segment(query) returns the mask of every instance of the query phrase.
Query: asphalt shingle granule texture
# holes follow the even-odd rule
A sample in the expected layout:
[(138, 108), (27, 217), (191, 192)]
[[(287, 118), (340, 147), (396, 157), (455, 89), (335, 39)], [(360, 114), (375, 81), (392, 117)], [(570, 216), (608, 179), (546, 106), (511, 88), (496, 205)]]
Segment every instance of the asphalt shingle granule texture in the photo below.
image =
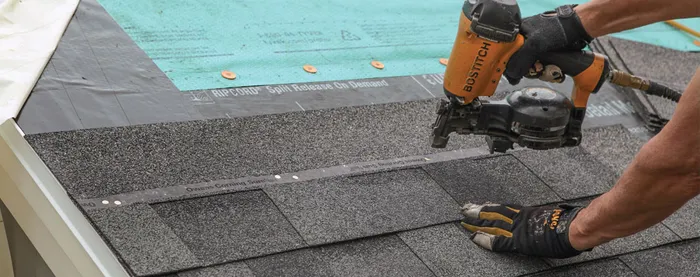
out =
[(311, 111), (230, 119), (185, 122), (28, 135), (27, 139), (71, 195), (77, 198), (92, 198), (160, 187), (190, 184), (216, 180), (284, 173), (353, 163), (427, 154), (462, 148), (487, 147), (482, 137), (468, 136), (455, 136), (446, 149), (432, 149), (429, 142), (430, 126), (435, 120), (435, 100), (420, 101)]
[(336, 276), (340, 277), (349, 276), (375, 276), (389, 277), (394, 276), (398, 277), (409, 276), (434, 276), (431, 272), (411, 251), (397, 236), (387, 236), (361, 240), (283, 253), (245, 261), (257, 276)]
[(562, 201), (559, 197), (544, 183), (518, 160), (509, 154), (496, 157), (458, 160), (431, 164), (424, 167), (431, 177), (435, 180), (461, 205), (469, 202), (474, 203), (482, 203), (488, 201), (496, 203), (506, 203), (528, 205), (542, 204)]
[(614, 172), (607, 166), (600, 162), (581, 147), (565, 148), (543, 151), (518, 151), (513, 153), (520, 161), (537, 175), (561, 197), (566, 200), (579, 198), (603, 193), (609, 190), (615, 183), (617, 179)]
[(370, 236), (422, 227), (461, 219), (458, 204), (421, 169), (417, 168), (370, 174), (358, 176), (330, 178), (270, 187), (265, 189), (281, 211), (309, 244), (321, 244)]
[(582, 264), (541, 273), (542, 274), (530, 275), (533, 277), (636, 277), (637, 275), (621, 261), (617, 259), (613, 259), (609, 260), (599, 261), (598, 262)]
[(94, 223), (136, 275), (140, 276), (181, 270), (202, 265), (195, 256), (173, 231), (169, 226), (165, 224), (156, 212), (147, 205), (143, 204), (136, 204), (122, 207), (90, 211), (89, 215)]
[(625, 263), (641, 277), (664, 276), (700, 276), (700, 240), (689, 241), (678, 244), (625, 255), (619, 258)]
[(222, 265), (214, 266), (182, 272), (178, 273), (176, 277), (256, 277), (244, 262), (235, 262)]
[(611, 168), (615, 172), (617, 177), (621, 176), (624, 171), (634, 158), (645, 143), (642, 139), (630, 133), (627, 129), (620, 125), (587, 129), (583, 131), (584, 138), (582, 144), (583, 148), (601, 162)]
[(550, 267), (541, 260), (536, 258), (489, 252), (470, 241), (469, 236), (464, 230), (455, 223), (439, 225), (401, 233), (398, 235), (413, 251), (438, 277), (467, 276), (515, 276), (543, 270)]
[(245, 258), (280, 252), (303, 247), (304, 243), (294, 229), (286, 220), (263, 191), (250, 191), (207, 197), (197, 198), (174, 202), (153, 205), (153, 208), (191, 250), (203, 264), (208, 265), (227, 262)]

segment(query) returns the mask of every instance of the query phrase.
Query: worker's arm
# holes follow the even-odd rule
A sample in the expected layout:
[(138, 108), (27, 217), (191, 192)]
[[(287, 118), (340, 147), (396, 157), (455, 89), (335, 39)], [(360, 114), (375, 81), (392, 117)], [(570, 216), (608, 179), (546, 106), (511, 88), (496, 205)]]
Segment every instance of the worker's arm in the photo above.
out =
[(636, 28), (658, 22), (675, 19), (694, 17), (700, 16), (700, 1), (694, 0), (627, 0), (623, 1), (617, 0), (593, 0), (575, 8), (576, 11), (589, 35), (595, 38), (601, 36)]
[(572, 246), (577, 249), (588, 249), (617, 238), (633, 234), (660, 222), (700, 193), (700, 68), (687, 89), (677, 107), (675, 114), (666, 127), (643, 147), (613, 189), (591, 202), (589, 206), (581, 211), (571, 224), (569, 236)]

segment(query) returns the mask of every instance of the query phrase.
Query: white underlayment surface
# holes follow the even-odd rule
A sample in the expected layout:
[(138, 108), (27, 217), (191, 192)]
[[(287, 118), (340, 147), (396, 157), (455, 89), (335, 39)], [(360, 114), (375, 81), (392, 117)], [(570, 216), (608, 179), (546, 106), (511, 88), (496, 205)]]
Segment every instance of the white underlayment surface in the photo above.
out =
[(16, 117), (44, 69), (77, 7), (79, 0), (0, 0), (0, 123), (10, 118)]

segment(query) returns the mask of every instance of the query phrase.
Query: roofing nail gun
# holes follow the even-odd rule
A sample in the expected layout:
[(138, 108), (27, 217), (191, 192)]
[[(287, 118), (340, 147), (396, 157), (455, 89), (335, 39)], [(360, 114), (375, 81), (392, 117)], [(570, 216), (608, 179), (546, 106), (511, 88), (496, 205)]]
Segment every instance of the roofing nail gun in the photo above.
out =
[(639, 89), (648, 93), (678, 101), (681, 94), (656, 83), (612, 69), (607, 56), (587, 51), (552, 52), (541, 56), (537, 65), (532, 65), (545, 70), (534, 70), (542, 77), (543, 71), (548, 76), (539, 79), (561, 82), (566, 75), (572, 76), (575, 84), (570, 98), (556, 91), (545, 88), (529, 88), (512, 92), (502, 101), (489, 101), (478, 98), (493, 96), (510, 57), (523, 45), (525, 38), (520, 32), (521, 17), (519, 7), (515, 0), (469, 0), (464, 3), (458, 32), (444, 78), (444, 90), (448, 100), (440, 101), (437, 111), (438, 117), (432, 127), (432, 148), (446, 148), (450, 133), (485, 135), (491, 153), (512, 150), (514, 143), (527, 148), (539, 150), (578, 146), (582, 141), (582, 128), (589, 96), (598, 92), (606, 81), (620, 85)]

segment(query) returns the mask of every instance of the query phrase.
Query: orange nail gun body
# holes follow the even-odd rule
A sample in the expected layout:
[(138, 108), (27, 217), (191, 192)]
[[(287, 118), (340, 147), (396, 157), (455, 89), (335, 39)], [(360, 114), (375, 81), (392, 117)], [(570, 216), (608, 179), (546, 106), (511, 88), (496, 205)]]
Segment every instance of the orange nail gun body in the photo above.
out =
[(548, 149), (580, 145), (581, 139), (581, 128), (589, 95), (598, 91), (609, 75), (610, 65), (605, 56), (586, 51), (554, 52), (538, 57), (542, 66), (554, 65), (560, 76), (568, 75), (573, 77), (575, 85), (572, 99), (548, 88), (529, 88), (514, 92), (501, 101), (489, 101), (478, 98), (493, 96), (512, 55), (522, 47), (525, 39), (520, 32), (521, 17), (519, 8), (515, 0), (469, 0), (464, 3), (457, 35), (444, 78), (444, 89), (448, 100), (442, 100), (437, 109), (438, 117), (433, 126), (432, 146), (436, 148), (446, 148), (450, 133), (485, 135), (491, 152), (505, 152), (516, 143), (524, 147), (535, 149)]
[[(471, 29), (473, 16), (470, 16), (470, 10), (464, 10), (461, 14), (458, 32), (445, 73), (444, 90), (460, 98), (467, 103), (480, 96), (491, 96), (496, 89), (509, 59), (524, 44), (524, 37), (518, 33), (519, 27), (519, 16), (499, 21), (505, 23), (505, 28), (514, 28), (511, 32), (493, 29), (492, 33), (501, 32), (503, 37), (498, 41), (487, 39), (478, 35)], [(472, 8), (468, 2), (464, 4), (464, 9)]]

